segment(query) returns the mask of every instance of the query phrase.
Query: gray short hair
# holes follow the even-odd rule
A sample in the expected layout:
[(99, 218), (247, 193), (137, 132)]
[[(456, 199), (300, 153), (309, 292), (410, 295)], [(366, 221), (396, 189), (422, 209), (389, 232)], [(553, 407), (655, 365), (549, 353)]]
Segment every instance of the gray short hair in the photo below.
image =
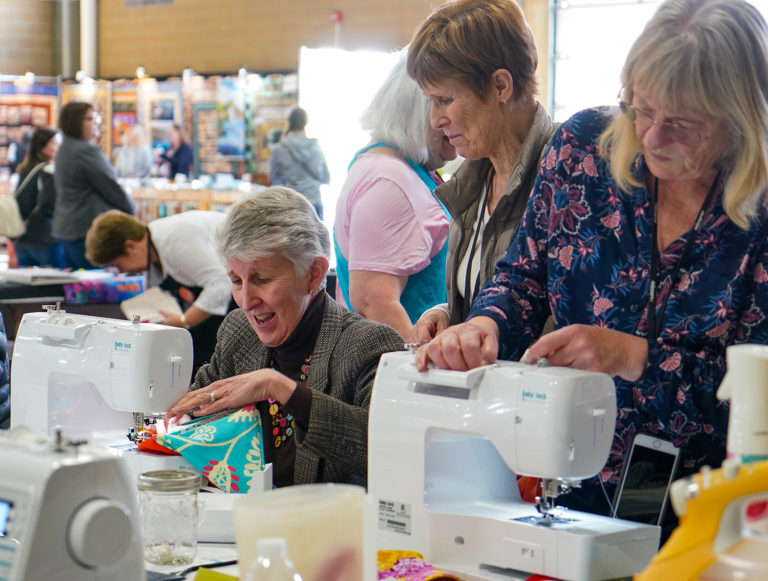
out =
[(430, 109), (429, 99), (425, 96), (416, 82), (407, 75), (407, 52), (403, 48), (395, 65), (363, 113), (360, 120), (362, 128), (369, 132), (373, 142), (383, 142), (394, 146), (405, 156), (419, 164), (427, 163), (429, 156), (427, 146), (429, 137)]
[(275, 186), (260, 191), (241, 200), (232, 207), (218, 235), (218, 251), (225, 260), (232, 259), (251, 261), (280, 254), (292, 263), (297, 273), (305, 274), (317, 257), (330, 258), (330, 239), (328, 230), (319, 219), (313, 207), (304, 196), (287, 187)]

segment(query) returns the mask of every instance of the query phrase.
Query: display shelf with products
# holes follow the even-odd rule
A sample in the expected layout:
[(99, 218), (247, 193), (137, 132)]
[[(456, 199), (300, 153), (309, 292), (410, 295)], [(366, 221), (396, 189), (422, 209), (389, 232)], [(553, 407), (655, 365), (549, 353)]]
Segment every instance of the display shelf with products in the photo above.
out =
[(136, 217), (143, 222), (147, 222), (188, 210), (209, 210), (226, 212), (230, 206), (246, 195), (245, 191), (233, 190), (195, 189), (173, 188), (131, 187), (130, 194), (137, 204)]
[(58, 114), (58, 79), (50, 77), (0, 75), (0, 175), (6, 179), (23, 159), (28, 141), (37, 126), (55, 126)]

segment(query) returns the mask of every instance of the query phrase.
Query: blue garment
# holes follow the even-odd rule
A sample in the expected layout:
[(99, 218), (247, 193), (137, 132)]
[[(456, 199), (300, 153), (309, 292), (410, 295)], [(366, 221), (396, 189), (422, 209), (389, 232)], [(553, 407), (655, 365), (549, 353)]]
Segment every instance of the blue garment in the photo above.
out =
[(40, 266), (46, 267), (65, 268), (67, 267), (62, 246), (59, 244), (55, 244), (42, 248), (16, 248), (17, 262), (19, 267)]
[[(517, 236), (475, 302), (469, 316), (488, 315), (500, 326), (500, 358), (517, 360), (540, 333), (551, 310), (556, 329), (577, 323), (607, 328), (647, 338), (647, 309), (652, 237), (653, 203), (645, 186), (622, 192), (611, 176), (607, 161), (598, 156), (598, 139), (616, 110), (604, 108), (581, 111), (561, 126), (546, 153)], [(660, 336), (649, 342), (648, 362), (644, 376), (636, 383), (615, 377), (617, 404), (616, 430), (608, 461), (600, 476), (609, 488), (616, 484), (634, 433), (663, 435), (681, 448), (680, 477), (696, 472), (704, 465), (719, 466), (724, 458), (729, 406), (714, 395), (724, 376), (726, 347), (736, 343), (767, 343), (768, 337), (768, 219), (764, 208), (746, 232), (726, 217), (720, 195), (703, 222), (673, 289), (670, 279), (689, 232), (661, 251), (662, 280), (657, 304), (670, 295)], [(606, 506), (597, 477), (565, 497), (567, 504), (589, 497)], [(649, 172), (641, 155), (634, 166), (641, 184)]]
[(74, 270), (81, 269), (91, 269), (95, 267), (89, 262), (85, 256), (86, 251), (84, 238), (73, 240), (59, 240), (62, 249), (64, 268), (69, 268)]
[(168, 162), (170, 166), (168, 178), (173, 180), (177, 174), (182, 174), (189, 177), (191, 172), (191, 167), (194, 160), (194, 154), (190, 145), (184, 141), (170, 156), (167, 151), (161, 155), (161, 158)]
[[(446, 302), (445, 268), (448, 251), (448, 240), (446, 239), (440, 251), (430, 259), (429, 264), (422, 270), (409, 276), (405, 287), (400, 297), (400, 302), (413, 325), (425, 311), (437, 304)], [(336, 239), (334, 230), (334, 247), (337, 260), (336, 271), (338, 283), (347, 305), (352, 305), (349, 296), (349, 264), (347, 259), (342, 253)], [(405, 160), (433, 193), (438, 184), (425, 167), (404, 156)], [(387, 143), (374, 143), (358, 151), (351, 162), (350, 167), (360, 155), (373, 148), (384, 146), (389, 147), (397, 151), (397, 147)], [(444, 205), (435, 198), (447, 216), (448, 213)]]

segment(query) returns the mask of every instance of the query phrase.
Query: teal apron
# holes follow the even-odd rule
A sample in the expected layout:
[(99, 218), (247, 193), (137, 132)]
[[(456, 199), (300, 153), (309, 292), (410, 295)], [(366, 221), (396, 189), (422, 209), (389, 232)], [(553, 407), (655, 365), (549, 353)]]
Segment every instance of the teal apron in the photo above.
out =
[[(445, 268), (448, 249), (448, 243), (447, 238), (440, 251), (430, 261), (429, 265), (417, 273), (410, 275), (406, 285), (400, 297), (400, 302), (406, 311), (412, 324), (416, 322), (423, 312), (437, 304), (446, 302)], [(343, 255), (336, 240), (334, 230), (334, 245), (337, 262), (336, 267), (337, 280), (346, 304), (351, 307), (351, 302), (349, 298), (349, 266), (347, 258)], [(433, 193), (438, 184), (423, 166), (404, 156), (405, 160)], [(387, 146), (397, 151), (396, 147), (386, 143), (375, 143), (358, 151), (351, 162), (350, 167), (361, 154), (375, 147)], [(449, 215), (444, 205), (438, 200), (445, 213)]]

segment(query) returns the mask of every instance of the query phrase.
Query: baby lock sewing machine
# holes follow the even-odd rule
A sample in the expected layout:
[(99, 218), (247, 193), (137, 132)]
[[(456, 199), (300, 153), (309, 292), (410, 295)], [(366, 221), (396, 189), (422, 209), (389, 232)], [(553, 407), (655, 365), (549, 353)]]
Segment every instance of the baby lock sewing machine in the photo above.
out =
[(155, 469), (190, 468), (180, 456), (140, 453), (125, 435), (143, 428), (145, 415), (163, 413), (188, 391), (192, 362), (192, 341), (187, 330), (167, 326), (71, 314), (56, 307), (47, 307), (47, 312), (25, 314), (16, 335), (11, 370), (11, 421), (13, 426), (25, 425), (38, 434), (51, 435), (58, 430), (71, 439), (84, 439), (93, 444), (116, 446), (124, 451), (134, 466), (135, 473)]
[(128, 479), (126, 461), (108, 448), (76, 444), (35, 434), (24, 427), (15, 427), (0, 438), (0, 579), (11, 581), (140, 581), (146, 580), (138, 521), (135, 485)]
[[(472, 580), (507, 580), (520, 577), (521, 572), (543, 574), (566, 580), (597, 580), (627, 576), (643, 569), (658, 549), (659, 527), (555, 508), (555, 497), (602, 469), (613, 438), (616, 407), (614, 385), (609, 376), (565, 368), (535, 366), (505, 362), (464, 372), (433, 370), (417, 373), (411, 353), (389, 353), (381, 357), (372, 395), (369, 424), (368, 486), (378, 510), (377, 549), (418, 550), (428, 562)], [(521, 502), (515, 473), (543, 478), (543, 492), (536, 505)]]
[[(144, 425), (145, 417), (163, 413), (187, 392), (190, 381), (192, 362), (192, 341), (188, 331), (170, 326), (109, 319), (67, 313), (57, 307), (47, 307), (47, 312), (24, 314), (14, 344), (11, 383), (12, 426), (28, 426), (35, 433), (49, 436), (60, 430), (67, 437), (118, 449), (127, 459), (130, 467), (129, 480), (134, 484), (138, 475), (144, 471), (167, 469), (196, 470), (181, 456), (138, 451), (136, 443), (125, 438), (130, 433), (136, 434)], [(231, 494), (205, 494), (200, 502), (203, 522), (198, 539), (205, 542), (235, 542)], [(252, 490), (266, 490), (272, 488), (271, 464), (264, 471), (256, 475)]]

